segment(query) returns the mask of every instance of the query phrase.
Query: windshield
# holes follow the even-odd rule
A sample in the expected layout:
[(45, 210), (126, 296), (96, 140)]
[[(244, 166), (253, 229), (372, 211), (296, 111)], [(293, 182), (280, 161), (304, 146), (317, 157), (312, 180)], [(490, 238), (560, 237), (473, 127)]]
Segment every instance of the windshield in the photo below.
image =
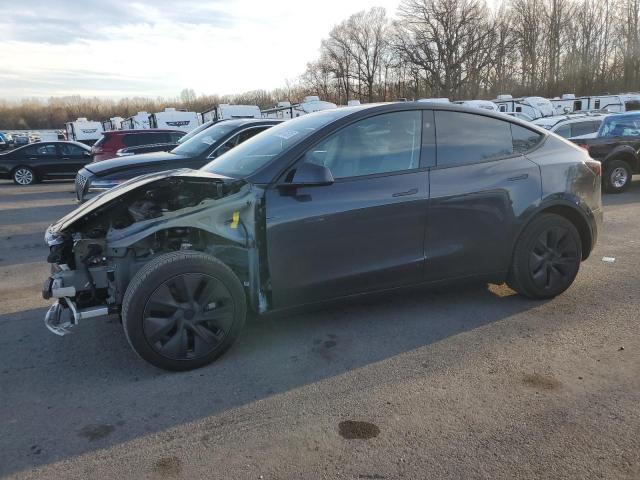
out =
[(209, 121), (199, 126), (188, 133), (179, 139), (177, 143), (182, 144), (204, 130), (208, 128), (214, 124), (216, 122), (212, 121)]
[(226, 135), (238, 127), (237, 123), (221, 122), (201, 131), (186, 141), (183, 142), (171, 151), (171, 153), (192, 157), (200, 155), (204, 153), (213, 145)]
[(328, 110), (306, 115), (281, 123), (259, 134), (217, 158), (201, 169), (213, 173), (236, 178), (240, 178), (252, 174), (272, 159), (305, 139), (319, 129), (336, 119), (345, 116), (354, 110), (347, 108)]
[(615, 116), (605, 118), (600, 127), (598, 135), (600, 137), (611, 137), (634, 136), (640, 136), (640, 115), (635, 115)]

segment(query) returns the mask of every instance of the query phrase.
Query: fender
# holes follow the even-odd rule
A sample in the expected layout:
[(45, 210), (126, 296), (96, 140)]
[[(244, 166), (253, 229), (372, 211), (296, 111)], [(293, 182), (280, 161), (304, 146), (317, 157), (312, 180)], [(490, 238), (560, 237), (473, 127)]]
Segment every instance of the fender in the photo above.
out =
[(518, 241), (524, 230), (535, 217), (544, 212), (558, 207), (570, 209), (577, 214), (588, 228), (588, 232), (590, 245), (587, 251), (582, 251), (583, 260), (587, 259), (597, 239), (597, 224), (599, 220), (591, 209), (578, 197), (574, 194), (569, 192), (564, 192), (548, 196), (542, 199), (540, 203), (532, 209), (527, 211), (519, 227), (511, 245), (512, 255)]
[(627, 157), (631, 156), (635, 164), (631, 166), (638, 168), (638, 152), (633, 146), (626, 144), (616, 146), (604, 159), (603, 164), (606, 162), (621, 157)]

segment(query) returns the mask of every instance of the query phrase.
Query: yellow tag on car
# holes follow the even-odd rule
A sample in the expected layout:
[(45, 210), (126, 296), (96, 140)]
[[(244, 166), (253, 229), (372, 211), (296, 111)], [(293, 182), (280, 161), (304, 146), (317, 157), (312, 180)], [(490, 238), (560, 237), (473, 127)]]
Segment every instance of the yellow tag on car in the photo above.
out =
[(232, 229), (236, 229), (238, 227), (240, 216), (239, 211), (235, 211), (233, 214), (232, 219), (231, 225), (230, 225)]

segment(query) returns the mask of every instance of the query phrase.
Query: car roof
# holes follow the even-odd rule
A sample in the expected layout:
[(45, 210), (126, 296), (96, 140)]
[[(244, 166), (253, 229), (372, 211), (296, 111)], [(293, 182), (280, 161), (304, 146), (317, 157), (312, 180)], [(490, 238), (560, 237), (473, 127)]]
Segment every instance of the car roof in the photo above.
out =
[(237, 126), (242, 126), (250, 124), (273, 124), (273, 125), (284, 122), (282, 119), (268, 118), (234, 118), (230, 119), (224, 119), (213, 123), (213, 125), (218, 124), (224, 122), (224, 124), (229, 124)]

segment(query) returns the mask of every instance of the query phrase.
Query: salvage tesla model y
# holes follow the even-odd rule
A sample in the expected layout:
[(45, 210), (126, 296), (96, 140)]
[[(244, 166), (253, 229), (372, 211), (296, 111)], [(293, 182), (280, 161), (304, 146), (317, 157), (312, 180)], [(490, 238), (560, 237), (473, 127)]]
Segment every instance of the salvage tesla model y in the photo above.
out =
[(44, 282), (43, 297), (58, 299), (46, 315), (45, 323), (54, 333), (65, 334), (86, 318), (121, 313), (125, 333), (133, 349), (144, 359), (161, 368), (185, 371), (209, 363), (224, 352), (238, 337), (248, 309), (260, 313), (347, 296), (381, 291), (411, 285), (473, 278), (487, 282), (507, 282), (515, 291), (532, 298), (552, 298), (569, 287), (594, 246), (601, 221), (600, 164), (590, 159), (583, 150), (553, 134), (518, 120), (484, 111), (443, 104), (396, 103), (335, 109), (303, 116), (271, 128), (212, 161), (200, 170), (176, 170), (137, 177), (93, 199), (50, 226), (46, 234), (54, 273)]

